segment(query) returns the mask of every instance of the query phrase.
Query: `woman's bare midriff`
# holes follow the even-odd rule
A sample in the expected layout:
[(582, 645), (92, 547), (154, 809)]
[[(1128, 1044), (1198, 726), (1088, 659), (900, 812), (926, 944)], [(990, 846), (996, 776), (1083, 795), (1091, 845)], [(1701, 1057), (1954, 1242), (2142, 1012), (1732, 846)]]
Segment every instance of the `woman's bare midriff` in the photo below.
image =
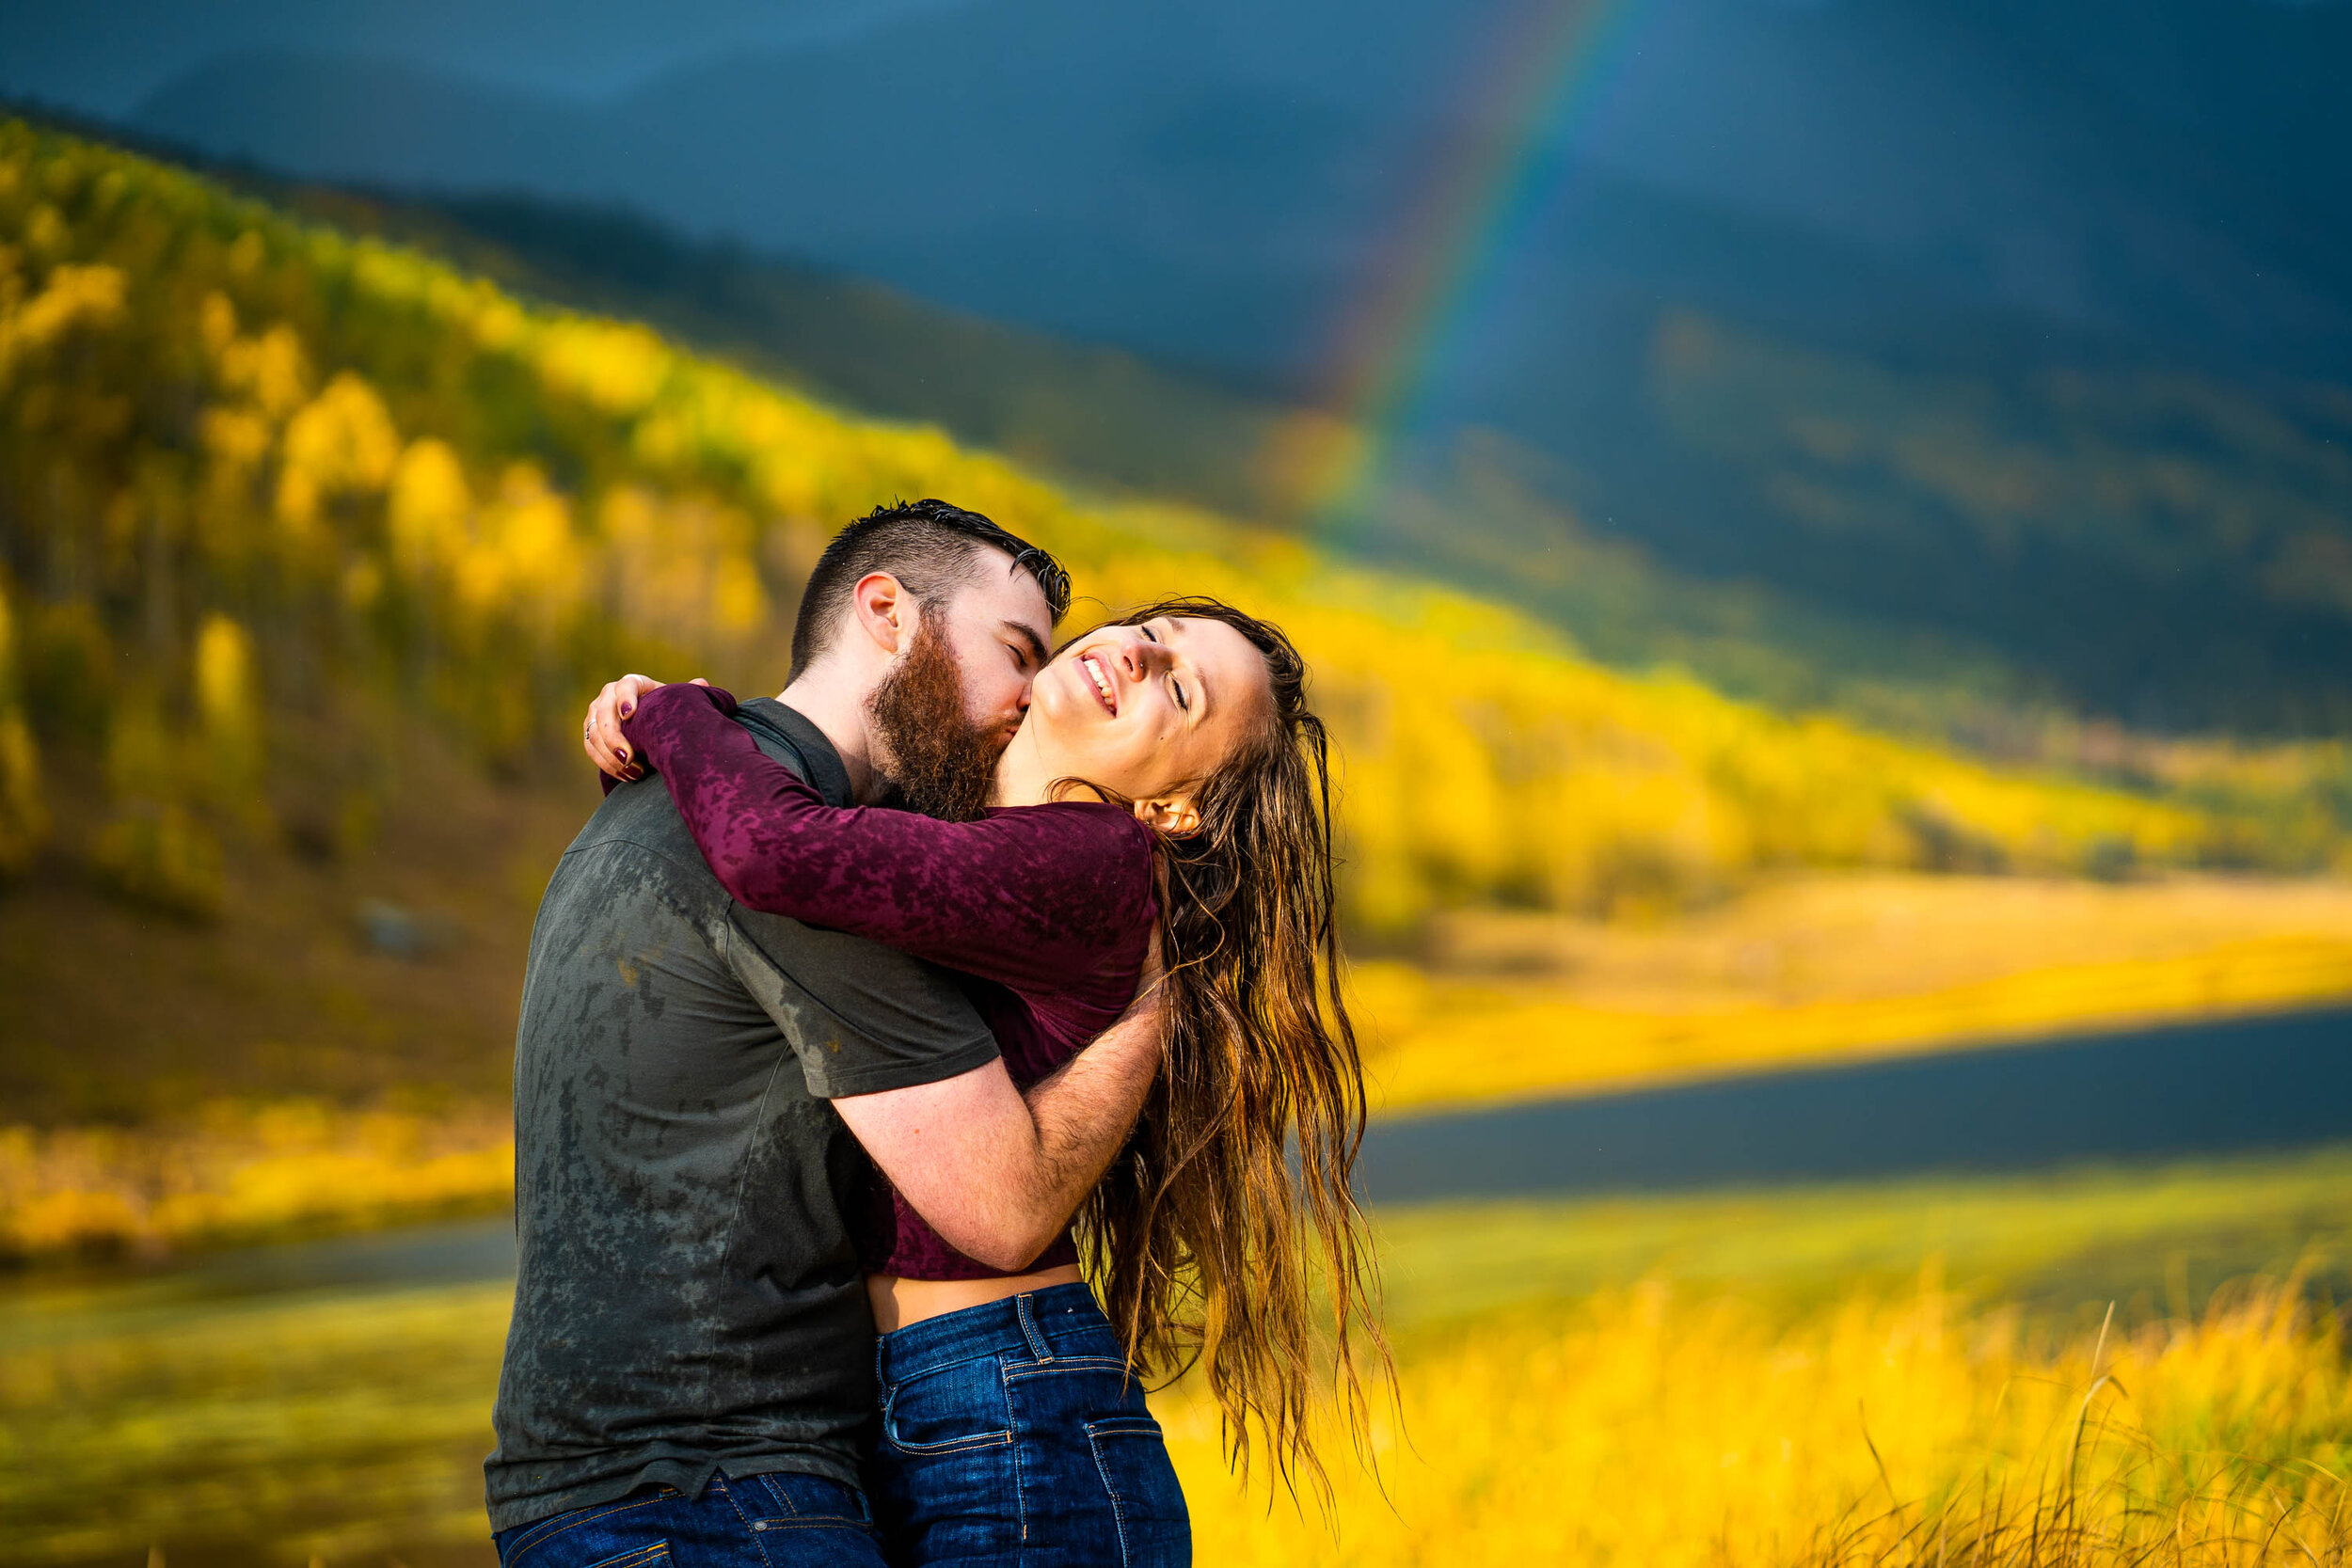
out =
[(876, 1275), (866, 1276), (866, 1285), (877, 1331), (887, 1333), (923, 1320), (1055, 1286), (1081, 1282), (1082, 1275), (1075, 1265), (1065, 1265), (1019, 1275), (962, 1280), (924, 1280)]

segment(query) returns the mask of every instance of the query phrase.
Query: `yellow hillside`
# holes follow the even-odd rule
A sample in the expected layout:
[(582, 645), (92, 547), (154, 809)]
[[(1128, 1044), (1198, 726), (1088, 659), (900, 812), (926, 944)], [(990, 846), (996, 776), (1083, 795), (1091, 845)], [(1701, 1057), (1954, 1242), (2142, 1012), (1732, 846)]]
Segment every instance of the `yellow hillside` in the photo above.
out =
[(2212, 863), (2309, 868), (2342, 857), (2345, 836), (2325, 791), (2345, 766), (2332, 748), (2235, 760), (2221, 786), (2120, 788), (2018, 773), (1834, 721), (1743, 706), (1677, 675), (1613, 673), (1518, 613), (1378, 574), (1192, 511), (1077, 499), (932, 431), (866, 423), (668, 346), (646, 328), (539, 309), (421, 257), (300, 226), (168, 167), (13, 123), (0, 130), (0, 463), (7, 489), (7, 692), (25, 691), (31, 713), (0, 713), (0, 852), (21, 864), (43, 828), (40, 753), (81, 743), (103, 758), (107, 820), (69, 852), (88, 858), (128, 894), (200, 916), (217, 905), (222, 838), (278, 823), (345, 849), (366, 840), (389, 776), (384, 738), (350, 718), (361, 694), (385, 694), (448, 725), (475, 755), (510, 768), (562, 734), (592, 682), (628, 662), (773, 687), (783, 676), (777, 628), (823, 531), (888, 497), (936, 493), (989, 513), (1067, 556), (1084, 592), (1111, 606), (1171, 587), (1226, 594), (1286, 622), (1311, 653), (1344, 752), (1351, 915), (1363, 934), (1413, 930), (1433, 909), (1480, 902), (1638, 914), (1706, 900), (1770, 866), (1882, 866), (2073, 872)]

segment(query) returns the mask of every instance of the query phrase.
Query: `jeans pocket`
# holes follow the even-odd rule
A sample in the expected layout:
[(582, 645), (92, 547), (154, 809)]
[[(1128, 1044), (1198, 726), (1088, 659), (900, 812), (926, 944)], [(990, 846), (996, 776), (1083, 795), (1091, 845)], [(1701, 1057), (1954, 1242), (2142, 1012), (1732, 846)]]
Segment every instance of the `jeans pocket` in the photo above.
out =
[[(567, 1512), (495, 1537), (502, 1568), (605, 1568), (609, 1565), (667, 1560), (669, 1549), (666, 1539), (646, 1546), (643, 1538), (651, 1531), (642, 1522), (644, 1509), (659, 1509), (678, 1499), (678, 1493), (666, 1486), (641, 1487), (619, 1501)], [(632, 1537), (634, 1541), (623, 1550), (618, 1542)], [(642, 1555), (659, 1550), (660, 1558)]]
[(1184, 1568), (1191, 1560), (1188, 1512), (1158, 1424), (1149, 1416), (1123, 1415), (1085, 1423), (1085, 1430), (1103, 1482), (1110, 1497), (1117, 1527), (1122, 1568)]
[(882, 1434), (889, 1445), (910, 1454), (940, 1454), (1011, 1444), (1014, 1434), (999, 1361), (990, 1357), (939, 1369), (889, 1386), (882, 1408)]
[(929, 1371), (889, 1386), (883, 1402), (882, 1440), (875, 1448), (871, 1468), (886, 1556), (892, 1562), (1010, 1562), (1019, 1560), (1028, 1537), (1022, 1476), (1009, 1405), (998, 1359), (992, 1357)]
[(620, 1555), (605, 1559), (589, 1566), (589, 1568), (650, 1568), (672, 1561), (669, 1543), (665, 1540), (642, 1547), (634, 1548)]
[(732, 1482), (739, 1502), (751, 1519), (751, 1528), (761, 1531), (796, 1528), (850, 1528), (867, 1531), (873, 1524), (870, 1507), (863, 1492), (822, 1477), (794, 1472), (774, 1472), (755, 1475)]

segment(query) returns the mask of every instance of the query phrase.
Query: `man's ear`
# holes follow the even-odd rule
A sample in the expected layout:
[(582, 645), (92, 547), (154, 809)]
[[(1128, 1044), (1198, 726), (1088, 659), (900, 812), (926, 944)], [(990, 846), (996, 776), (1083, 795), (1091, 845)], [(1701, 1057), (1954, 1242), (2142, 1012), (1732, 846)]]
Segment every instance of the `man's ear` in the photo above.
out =
[(898, 653), (912, 626), (916, 604), (892, 574), (877, 571), (859, 579), (852, 589), (851, 613), (863, 632), (884, 653)]
[(1139, 800), (1135, 801), (1132, 808), (1137, 818), (1157, 831), (1180, 838), (1189, 836), (1200, 830), (1200, 818), (1196, 803), (1188, 794), (1153, 800)]

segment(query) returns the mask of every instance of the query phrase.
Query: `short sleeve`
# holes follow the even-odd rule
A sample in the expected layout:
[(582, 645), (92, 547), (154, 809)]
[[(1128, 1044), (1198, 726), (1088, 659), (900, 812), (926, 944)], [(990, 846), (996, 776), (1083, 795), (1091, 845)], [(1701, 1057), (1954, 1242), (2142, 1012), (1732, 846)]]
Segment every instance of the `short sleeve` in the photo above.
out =
[(727, 962), (795, 1049), (812, 1095), (828, 1099), (914, 1086), (960, 1075), (999, 1057), (999, 1048), (972, 1003), (946, 971), (862, 938), (806, 926), (795, 920), (735, 906), (726, 919)]

